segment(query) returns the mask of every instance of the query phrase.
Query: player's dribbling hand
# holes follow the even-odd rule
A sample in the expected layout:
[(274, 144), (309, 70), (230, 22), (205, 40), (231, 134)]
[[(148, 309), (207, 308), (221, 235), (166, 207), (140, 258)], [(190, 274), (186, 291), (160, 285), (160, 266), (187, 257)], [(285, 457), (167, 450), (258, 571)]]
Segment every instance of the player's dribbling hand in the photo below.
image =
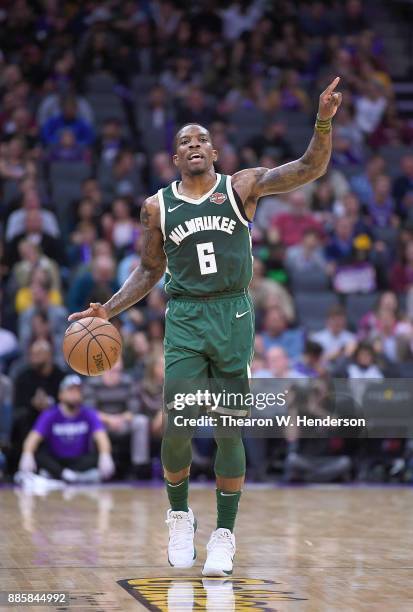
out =
[(342, 99), (342, 93), (334, 91), (340, 81), (340, 77), (336, 77), (325, 90), (320, 96), (319, 103), (318, 116), (320, 120), (328, 120), (332, 118), (336, 113), (341, 103)]
[(71, 314), (67, 319), (71, 322), (76, 321), (88, 317), (96, 317), (108, 320), (108, 315), (104, 307), (99, 303), (90, 303), (90, 307), (84, 311)]

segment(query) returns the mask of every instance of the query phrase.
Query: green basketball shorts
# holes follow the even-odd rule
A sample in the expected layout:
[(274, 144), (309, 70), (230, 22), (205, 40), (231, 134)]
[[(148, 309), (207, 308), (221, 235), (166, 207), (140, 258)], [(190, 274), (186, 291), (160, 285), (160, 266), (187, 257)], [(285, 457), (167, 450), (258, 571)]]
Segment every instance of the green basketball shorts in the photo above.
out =
[[(175, 408), (183, 409), (176, 404), (177, 393), (182, 403), (184, 395), (197, 393), (197, 406), (202, 393), (203, 405), (209, 412), (239, 416), (247, 415), (248, 411), (239, 394), (249, 393), (250, 366), (253, 354), (255, 321), (252, 302), (247, 290), (242, 291), (204, 298), (188, 297), (176, 297), (170, 299), (165, 318), (165, 375), (164, 402), (167, 409)], [(214, 400), (208, 395), (208, 391), (215, 394)]]

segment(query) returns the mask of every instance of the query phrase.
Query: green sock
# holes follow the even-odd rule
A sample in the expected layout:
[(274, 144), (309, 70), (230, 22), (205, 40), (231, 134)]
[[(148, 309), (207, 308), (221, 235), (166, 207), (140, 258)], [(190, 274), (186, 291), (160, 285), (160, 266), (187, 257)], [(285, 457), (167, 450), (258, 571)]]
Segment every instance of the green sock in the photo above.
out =
[(241, 491), (235, 492), (226, 492), (216, 488), (217, 506), (217, 529), (222, 528), (228, 529), (232, 532), (234, 528), (235, 521), (238, 510), (238, 506), (241, 495)]
[(171, 483), (165, 479), (167, 492), (172, 511), (181, 511), (188, 512), (188, 494), (189, 476), (177, 483)]

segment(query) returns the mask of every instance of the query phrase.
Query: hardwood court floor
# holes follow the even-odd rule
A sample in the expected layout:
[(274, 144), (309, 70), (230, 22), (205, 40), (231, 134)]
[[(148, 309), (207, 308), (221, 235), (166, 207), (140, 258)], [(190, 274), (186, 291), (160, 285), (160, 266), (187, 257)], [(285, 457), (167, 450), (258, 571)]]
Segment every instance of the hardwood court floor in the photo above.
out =
[[(42, 590), (67, 591), (72, 595), (71, 605), (59, 608), (28, 607), (0, 609), (102, 611), (164, 610), (170, 612), (204, 610), (208, 611), (269, 610), (301, 612), (378, 611), (410, 612), (413, 608), (413, 490), (406, 488), (348, 488), (332, 487), (290, 488), (247, 488), (241, 502), (241, 509), (236, 531), (238, 551), (233, 579), (228, 582), (218, 579), (202, 582), (200, 572), (205, 556), (205, 544), (214, 525), (215, 511), (215, 493), (212, 487), (192, 489), (190, 502), (199, 522), (197, 536), (198, 558), (195, 566), (189, 570), (174, 571), (168, 565), (165, 552), (167, 537), (165, 520), (166, 497), (162, 488), (114, 487), (106, 486), (52, 492), (44, 497), (34, 497), (17, 490), (0, 489), (0, 590)], [(118, 584), (119, 580), (134, 580), (129, 586), (135, 593), (137, 600)]]

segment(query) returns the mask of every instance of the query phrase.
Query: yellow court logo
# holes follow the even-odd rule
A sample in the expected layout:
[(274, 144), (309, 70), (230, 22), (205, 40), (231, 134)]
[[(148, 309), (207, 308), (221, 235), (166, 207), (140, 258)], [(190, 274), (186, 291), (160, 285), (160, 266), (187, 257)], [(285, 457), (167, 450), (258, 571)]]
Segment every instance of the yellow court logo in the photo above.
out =
[(268, 612), (276, 611), (278, 602), (289, 601), (305, 601), (305, 599), (294, 595), (291, 591), (277, 589), (281, 584), (271, 580), (242, 578), (220, 578), (161, 577), (157, 578), (141, 578), (118, 581), (118, 584), (126, 590), (150, 612), (183, 612), (208, 611), (216, 609), (220, 609), (249, 612), (261, 611)]

